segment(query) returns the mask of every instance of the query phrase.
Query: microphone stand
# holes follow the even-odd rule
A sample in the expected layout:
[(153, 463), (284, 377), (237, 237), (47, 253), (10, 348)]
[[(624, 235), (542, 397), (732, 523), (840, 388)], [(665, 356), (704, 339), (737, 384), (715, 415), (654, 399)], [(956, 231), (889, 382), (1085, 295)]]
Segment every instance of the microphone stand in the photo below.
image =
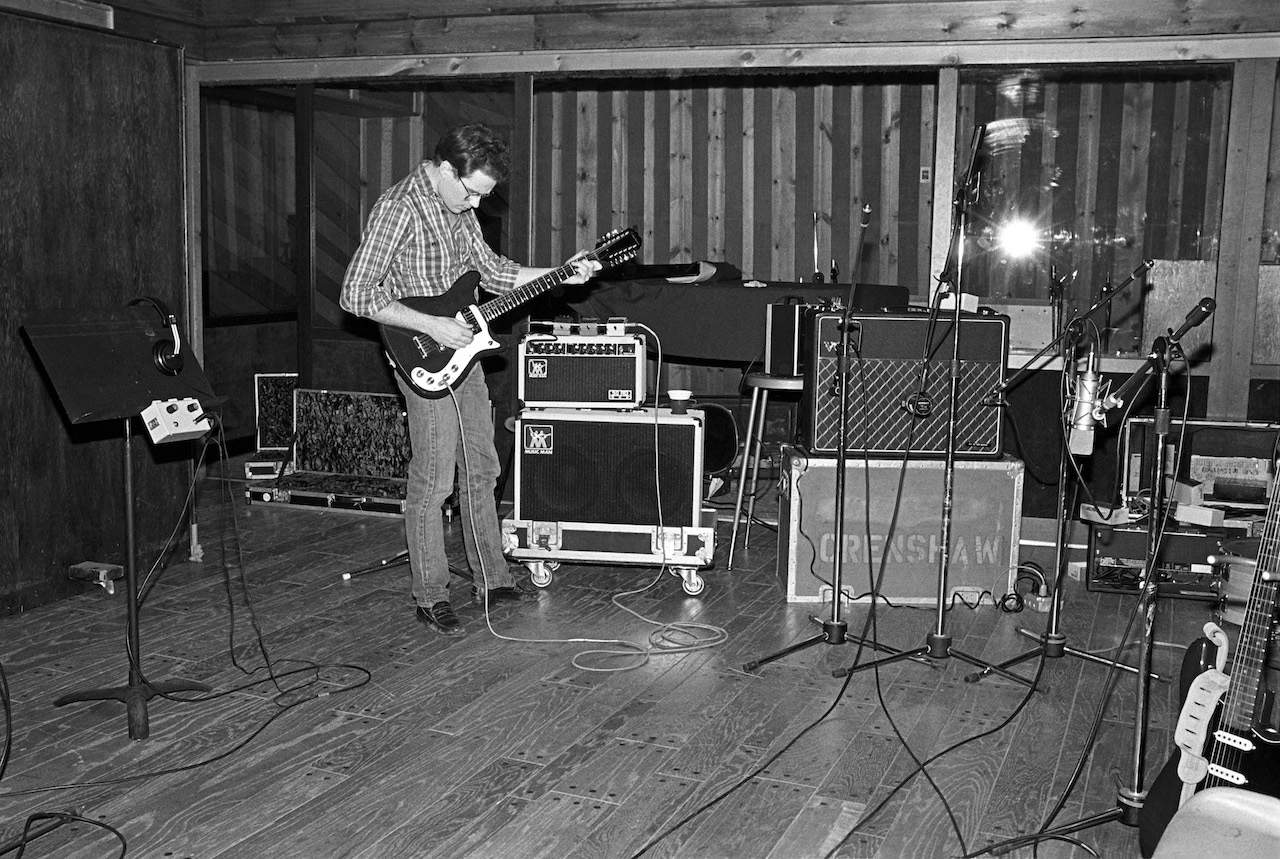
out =
[[(1021, 683), (1027, 683), (1026, 679), (953, 648), (946, 622), (947, 587), (951, 554), (951, 536), (953, 523), (956, 435), (958, 421), (962, 291), (961, 287), (965, 238), (970, 207), (978, 198), (980, 187), (979, 157), (986, 133), (984, 124), (974, 128), (968, 165), (953, 200), (953, 225), (948, 260), (940, 278), (939, 303), (945, 293), (942, 284), (950, 283), (954, 300), (948, 400), (949, 408), (944, 475), (944, 488), (934, 629), (927, 637), (924, 646), (880, 659), (835, 670), (833, 676), (844, 676), (892, 661), (921, 656), (933, 659), (956, 658)], [(926, 341), (926, 350), (932, 345)]]
[(1146, 553), (1137, 609), (1141, 620), (1138, 664), (1134, 670), (1136, 686), (1133, 732), (1128, 782), (1118, 788), (1117, 803), (1113, 808), (1070, 823), (989, 845), (984, 852), (1001, 854), (1044, 839), (1068, 834), (1115, 820), (1132, 827), (1137, 826), (1147, 794), (1144, 781), (1150, 695), (1150, 683), (1158, 592), (1155, 572), (1163, 530), (1166, 474), (1165, 449), (1171, 426), (1171, 417), (1168, 405), (1169, 363), (1176, 356), (1183, 356), (1179, 340), (1185, 333), (1205, 320), (1216, 309), (1213, 299), (1205, 298), (1189, 314), (1177, 331), (1155, 339), (1146, 362), (1116, 392), (1103, 400), (1100, 407), (1104, 411), (1125, 405), (1125, 391), (1135, 391), (1153, 369), (1157, 375), (1156, 402), (1153, 414), (1155, 449), (1151, 461), (1151, 497), (1148, 521)]
[[(830, 603), (830, 618), (823, 620), (811, 615), (809, 620), (821, 624), (822, 632), (764, 657), (743, 663), (742, 670), (749, 671), (820, 643), (839, 645), (851, 640), (861, 645), (892, 654), (888, 659), (902, 659), (921, 655), (922, 650), (904, 651), (856, 636), (849, 636), (847, 621), (841, 617), (842, 583), (844, 555), (843, 546), (849, 398), (849, 341), (851, 336), (853, 300), (862, 258), (862, 234), (869, 225), (871, 208), (868, 204), (863, 206), (858, 240), (856, 246), (848, 299), (845, 303), (839, 327), (841, 339), (837, 368), (837, 393), (839, 406), (838, 440), (835, 464), (835, 487), (833, 532), (835, 548), (832, 572), (832, 593)], [(875, 611), (876, 594), (872, 593), (871, 612)]]
[[(1054, 578), (1050, 600), (1048, 625), (1043, 633), (1019, 627), (1017, 633), (1038, 641), (1039, 646), (998, 664), (999, 668), (1006, 669), (1043, 654), (1047, 658), (1059, 658), (1067, 654), (1104, 665), (1115, 665), (1126, 671), (1134, 671), (1138, 669), (1066, 645), (1067, 637), (1060, 628), (1064, 586), (1068, 578), (1066, 571), (1070, 521), (1074, 513), (1074, 502), (1068, 504), (1067, 485), (1076, 472), (1071, 466), (1073, 454), (1069, 441), (1068, 430), (1063, 436), (1057, 494)], [(1146, 260), (1114, 289), (1104, 288), (1101, 297), (1090, 308), (1067, 324), (1056, 338), (1044, 347), (1016, 373), (987, 395), (984, 400), (1005, 407), (1003, 394), (1027, 376), (1037, 361), (1051, 350), (1057, 349), (1063, 361), (1063, 371), (1069, 378), (1068, 390), (1078, 391), (1078, 382), (1075, 375), (1077, 342), (1089, 317), (1111, 302), (1116, 295), (1148, 272), (1154, 265), (1154, 260)], [(991, 672), (985, 670), (965, 676), (966, 682), (976, 683)]]

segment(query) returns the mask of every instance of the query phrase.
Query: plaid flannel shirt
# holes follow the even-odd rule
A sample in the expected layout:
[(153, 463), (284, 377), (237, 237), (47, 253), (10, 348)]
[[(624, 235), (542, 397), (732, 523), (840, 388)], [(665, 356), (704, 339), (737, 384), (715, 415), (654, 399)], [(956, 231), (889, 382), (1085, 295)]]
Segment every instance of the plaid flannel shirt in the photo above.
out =
[(340, 307), (356, 315), (369, 317), (399, 298), (414, 295), (440, 296), (462, 275), (471, 269), (480, 273), (482, 286), (491, 293), (505, 293), (514, 288), (520, 264), (495, 253), (484, 241), (473, 209), (453, 219), (427, 177), (425, 161), (410, 174), (385, 192), (373, 206), (363, 238), (347, 269), (340, 294)]

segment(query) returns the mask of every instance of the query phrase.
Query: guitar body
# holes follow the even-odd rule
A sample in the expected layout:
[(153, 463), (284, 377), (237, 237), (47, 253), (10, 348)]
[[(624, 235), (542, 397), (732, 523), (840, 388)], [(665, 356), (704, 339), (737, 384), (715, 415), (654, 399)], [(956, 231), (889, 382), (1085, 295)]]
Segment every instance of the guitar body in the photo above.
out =
[(1176, 750), (1149, 788), (1138, 819), (1140, 855), (1151, 858), (1172, 818), (1194, 794), (1208, 787), (1226, 786), (1280, 798), (1280, 732), (1269, 726), (1270, 693), (1263, 682), (1264, 664), (1276, 602), (1276, 572), (1280, 570), (1280, 492), (1272, 493), (1256, 564), (1229, 674), (1226, 670), (1228, 638), (1216, 624), (1205, 624), (1206, 637), (1192, 644), (1184, 658), (1182, 684), (1184, 699), (1173, 735)]
[(471, 270), (462, 276), (441, 296), (409, 296), (399, 300), (413, 310), (436, 316), (456, 318), (474, 329), (473, 341), (458, 351), (441, 345), (428, 335), (390, 326), (380, 326), (380, 334), (386, 351), (396, 372), (423, 397), (434, 398), (444, 397), (454, 385), (468, 374), (476, 362), (484, 355), (499, 350), (500, 344), (491, 336), (487, 321), (479, 313), (475, 305), (475, 293), (480, 281), (480, 274)]
[[(387, 356), (399, 376), (419, 395), (429, 398), (442, 398), (463, 379), (482, 356), (501, 348), (490, 332), (489, 321), (519, 306), (530, 299), (564, 282), (576, 272), (571, 261), (481, 305), (475, 304), (480, 278), (479, 272), (471, 271), (464, 274), (441, 296), (410, 296), (399, 300), (409, 308), (434, 316), (455, 318), (472, 329), (473, 339), (467, 346), (454, 351), (422, 333), (380, 324), (380, 334)], [(581, 254), (582, 258), (595, 260), (603, 268), (616, 265), (635, 256), (640, 246), (640, 239), (633, 227), (607, 233), (592, 251)]]
[[(1181, 805), (1180, 797), (1183, 785), (1177, 771), (1182, 752), (1176, 750), (1153, 782), (1143, 805), (1139, 820), (1139, 845), (1141, 856), (1147, 859), (1152, 856), (1166, 827)], [(1280, 798), (1280, 746), (1276, 745), (1274, 738), (1265, 738), (1251, 730), (1248, 737), (1256, 747), (1250, 752), (1241, 752), (1230, 746), (1223, 747), (1210, 733), (1203, 755), (1210, 760), (1228, 754), (1236, 757), (1238, 764), (1235, 768), (1247, 783), (1238, 786), (1248, 790)], [(1196, 786), (1196, 791), (1213, 786), (1236, 786), (1232, 782), (1210, 775)], [(1216, 717), (1210, 726), (1211, 732), (1218, 728)]]

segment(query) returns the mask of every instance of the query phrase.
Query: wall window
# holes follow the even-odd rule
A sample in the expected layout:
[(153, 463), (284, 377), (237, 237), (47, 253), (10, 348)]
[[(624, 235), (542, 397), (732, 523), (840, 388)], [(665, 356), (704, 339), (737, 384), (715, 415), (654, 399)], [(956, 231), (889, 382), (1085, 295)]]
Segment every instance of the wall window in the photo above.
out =
[(961, 72), (957, 144), (957, 182), (966, 174), (976, 126), (985, 130), (978, 160), (980, 180), (968, 206), (968, 237), (962, 274), (964, 289), (993, 301), (1045, 306), (1054, 330), (1130, 276), (1147, 258), (1156, 262), (1148, 276), (1115, 293), (1109, 311), (1096, 314), (1099, 341), (1108, 355), (1144, 353), (1151, 339), (1177, 323), (1202, 295), (1214, 296), (1231, 90), (1230, 65), (1144, 67), (988, 69)]

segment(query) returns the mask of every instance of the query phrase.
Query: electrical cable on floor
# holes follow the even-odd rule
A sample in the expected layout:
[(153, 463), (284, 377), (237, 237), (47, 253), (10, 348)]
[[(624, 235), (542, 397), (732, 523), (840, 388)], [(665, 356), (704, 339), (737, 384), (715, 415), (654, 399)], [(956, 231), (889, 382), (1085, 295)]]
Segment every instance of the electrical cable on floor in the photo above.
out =
[[(1080, 752), (1065, 786), (1036, 833), (1004, 840), (989, 845), (981, 851), (968, 854), (963, 859), (970, 859), (1001, 849), (1008, 849), (1013, 845), (1023, 845), (1029, 842), (1035, 847), (1040, 840), (1053, 840), (1059, 837), (1046, 833), (1083, 777), (1086, 765), (1095, 747), (1107, 707), (1119, 679), (1119, 663), (1112, 660), (1101, 684), (1102, 693)], [(1129, 639), (1142, 607), (1142, 600), (1137, 600), (1130, 612), (1117, 647), (1122, 650), (1132, 644)], [(1153, 557), (1159, 557), (1162, 543), (1171, 518), (1173, 504), (1166, 504), (1162, 518), (1157, 528)], [(1185, 446), (1183, 436), (1176, 445), (1178, 452), (1174, 467), (1175, 475), (1179, 471)], [(1189, 402), (1187, 397), (1182, 418), (1182, 429), (1185, 434)], [(1078, 839), (1071, 839), (1072, 843), (1077, 843)], [(1079, 841), (1080, 846), (1088, 847)]]
[[(126, 651), (130, 664), (154, 696), (181, 703), (201, 703), (217, 700), (269, 682), (275, 686), (277, 693), (271, 700), (277, 708), (263, 723), (229, 748), (206, 759), (189, 764), (114, 778), (51, 785), (0, 794), (0, 799), (73, 788), (123, 784), (175, 773), (186, 772), (226, 759), (247, 746), (285, 713), (303, 704), (358, 689), (372, 680), (372, 673), (362, 666), (348, 663), (320, 663), (310, 660), (291, 659), (273, 660), (266, 646), (243, 574), (243, 561), (239, 553), (240, 541), (239, 523), (229, 480), (223, 480), (227, 488), (231, 526), (236, 545), (236, 557), (241, 574), (241, 582), (264, 665), (246, 669), (235, 657), (234, 631), (230, 642), (232, 663), (249, 677), (265, 669), (269, 676), (212, 693), (176, 695), (159, 690), (146, 678), (137, 653), (131, 649), (126, 635)], [(290, 698), (323, 682), (320, 674), (326, 669), (339, 669), (357, 674), (356, 678), (343, 684), (331, 684), (304, 697)], [(221, 542), (223, 549), (222, 564), (229, 602), (233, 600), (229, 567), (226, 557), (226, 535), (224, 530)], [(280, 682), (299, 674), (310, 674), (310, 680), (286, 687)], [(300, 668), (280, 672), (276, 666), (282, 662), (302, 664)], [(223, 443), (223, 468), (227, 460)], [(6, 682), (4, 699), (8, 701)]]
[[(1032, 698), (1045, 666), (1046, 659), (1042, 651), (1037, 664), (1037, 670), (1025, 695), (1008, 715), (996, 725), (989, 729), (958, 741), (923, 760), (888, 792), (876, 806), (865, 812), (857, 824), (833, 847), (822, 858), (831, 859), (848, 841), (852, 836), (863, 829), (888, 803), (903, 788), (920, 772), (925, 772), (925, 768), (943, 757), (968, 744), (1000, 732), (1010, 724), (1025, 708)], [(987, 852), (995, 845), (990, 845), (980, 853), (965, 854), (966, 858)]]
[(66, 812), (37, 812), (28, 816), (24, 826), (15, 859), (21, 859), (28, 843), (53, 829), (47, 829), (34, 835), (30, 834), (34, 824), (44, 820), (57, 822), (53, 828), (69, 823), (81, 823), (95, 826), (112, 834), (120, 843), (120, 850), (117, 859), (124, 859), (127, 853), (128, 845), (125, 836), (117, 829), (103, 822), (72, 813)]
[[(917, 766), (894, 787), (882, 801), (869, 811), (865, 812), (857, 824), (833, 847), (825, 854), (824, 859), (832, 856), (844, 846), (853, 835), (862, 830), (916, 774), (922, 773), (944, 805), (963, 851), (967, 851), (965, 841), (956, 819), (942, 791), (933, 780), (927, 769), (928, 765), (969, 743), (994, 734), (1004, 729), (1018, 716), (1031, 700), (1045, 666), (1045, 657), (1043, 651), (1038, 662), (1036, 674), (1020, 702), (1006, 718), (989, 730), (954, 743), (922, 761), (918, 759), (901, 734), (891, 716), (884, 701), (878, 666), (873, 663), (877, 696), (895, 734)], [(937, 308), (931, 307), (930, 324), (924, 345), (927, 351), (932, 338), (933, 324)], [(921, 390), (925, 389), (922, 372)]]
[[(819, 716), (783, 745), (779, 750), (742, 778), (674, 823), (642, 845), (629, 859), (637, 859), (654, 846), (698, 816), (721, 802), (763, 773), (802, 738), (826, 720), (844, 698), (855, 672), (849, 671), (831, 703)], [(900, 743), (917, 764), (917, 771), (923, 771), (925, 764), (919, 762), (894, 722), (882, 694), (878, 665), (872, 664), (879, 703)], [(853, 661), (856, 666), (865, 645), (866, 633), (870, 630), (872, 643), (877, 645), (876, 599), (872, 600)], [(888, 529), (890, 536), (895, 528), (901, 501), (907, 463), (914, 434), (914, 426), (909, 430), (908, 451), (900, 471), (895, 504)], [(873, 567), (868, 570), (872, 594), (878, 594), (887, 568), (888, 552), (881, 554), (878, 573)], [(945, 797), (926, 771), (925, 776), (942, 802), (952, 825), (963, 844), (958, 822)], [(870, 546), (870, 462), (864, 462), (864, 479), (868, 502), (864, 514), (864, 522), (868, 532), (868, 546)], [(863, 376), (864, 421), (867, 413), (865, 376)], [(931, 330), (924, 341), (926, 350), (931, 340)], [(1030, 692), (1020, 706), (1030, 700)], [(856, 826), (846, 839), (858, 830)], [(833, 599), (841, 599), (833, 591)], [(862, 357), (857, 353), (860, 367)], [(843, 446), (844, 438), (837, 442)]]
[[(590, 649), (578, 652), (570, 662), (578, 670), (593, 672), (616, 672), (634, 670), (647, 664), (653, 655), (672, 655), (688, 653), (719, 646), (728, 640), (728, 632), (717, 626), (689, 621), (664, 622), (651, 619), (625, 606), (618, 600), (622, 597), (643, 594), (659, 584), (669, 571), (665, 560), (660, 566), (656, 577), (644, 587), (615, 594), (610, 600), (615, 606), (640, 620), (657, 628), (651, 632), (645, 645), (621, 639), (565, 638), (531, 638), (511, 636), (498, 632), (493, 625), (488, 603), (488, 577), (481, 554), (481, 573), (485, 583), (483, 603), (485, 622), (490, 633), (498, 639), (518, 643), (560, 643), (609, 645), (621, 649)], [(662, 494), (660, 467), (661, 451), (659, 432), (661, 424), (656, 405), (654, 411), (654, 470), (657, 528), (663, 531)], [(652, 336), (656, 346), (657, 378), (661, 378), (663, 355), (660, 337), (651, 328), (642, 324), (636, 324)], [(612, 666), (590, 665), (584, 660), (588, 657), (619, 658), (627, 660), (627, 664)], [(464, 434), (459, 433), (464, 463), (469, 474), (469, 450)], [(467, 495), (473, 539), (478, 543), (471, 497), (469, 491)], [(455, 397), (454, 405), (461, 427), (461, 414)]]
[(12, 710), (12, 702), (6, 674), (2, 662), (0, 662), (0, 705), (4, 712), (4, 732), (3, 747), (0, 747), (0, 782), (2, 782), (9, 762), (12, 748), (13, 733)]
[[(951, 825), (963, 849), (965, 844), (964, 837), (953, 809), (942, 791), (901, 732), (884, 698), (882, 680), (878, 661), (873, 660), (872, 669), (877, 700), (894, 735), (941, 802)], [(871, 583), (873, 592), (879, 592), (882, 587), (888, 560), (888, 547), (896, 530), (904, 493), (906, 473), (913, 449), (920, 415), (913, 410), (912, 419), (908, 427), (893, 509), (885, 536), (886, 550), (882, 553), (878, 569)], [(941, 303), (942, 289), (935, 290), (936, 300), (931, 303), (918, 372), (918, 391), (927, 391), (929, 365), (932, 358), (931, 347)], [(864, 467), (867, 497), (866, 534), (869, 547), (871, 538), (870, 505), (870, 462), (864, 448)], [(878, 620), (874, 600), (863, 629), (863, 638), (870, 627), (872, 646), (878, 648)], [(864, 422), (869, 411), (867, 388), (861, 353), (856, 351), (862, 385)], [(870, 816), (864, 815), (863, 819), (831, 852), (835, 852)], [(860, 644), (848, 673), (852, 674), (863, 652)], [(952, 334), (958, 339), (961, 332), (957, 331)], [(864, 438), (867, 430), (864, 423)]]

